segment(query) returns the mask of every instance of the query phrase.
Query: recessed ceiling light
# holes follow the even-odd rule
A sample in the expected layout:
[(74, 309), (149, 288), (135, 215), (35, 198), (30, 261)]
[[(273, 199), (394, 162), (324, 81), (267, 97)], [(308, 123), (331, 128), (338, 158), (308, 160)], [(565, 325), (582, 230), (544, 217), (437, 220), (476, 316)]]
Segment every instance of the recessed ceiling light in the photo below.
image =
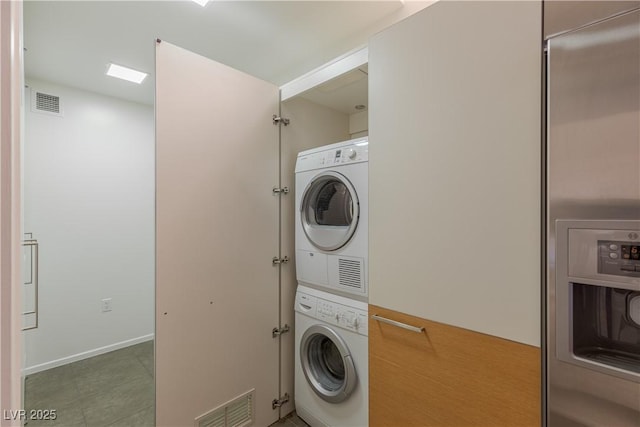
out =
[(107, 75), (125, 80), (139, 84), (146, 78), (148, 74), (143, 72), (138, 71), (125, 67), (111, 63), (106, 73)]
[(192, 0), (201, 6), (204, 7), (209, 1), (210, 0)]

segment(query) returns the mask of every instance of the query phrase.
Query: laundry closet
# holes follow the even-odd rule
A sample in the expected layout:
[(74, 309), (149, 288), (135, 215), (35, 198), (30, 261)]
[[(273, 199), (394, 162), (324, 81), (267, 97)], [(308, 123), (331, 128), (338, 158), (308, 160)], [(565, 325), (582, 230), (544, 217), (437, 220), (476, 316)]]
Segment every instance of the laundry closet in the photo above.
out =
[[(296, 88), (293, 82), (280, 88), (160, 40), (156, 45), (157, 231), (156, 370), (157, 425), (192, 425), (239, 412), (251, 415), (255, 426), (266, 426), (293, 410), (295, 261), (294, 234), (294, 168), (297, 152), (369, 133), (369, 410), (370, 425), (461, 425), (477, 419), (498, 424), (540, 425), (540, 138), (541, 2), (445, 2), (436, 4), (373, 36), (367, 49), (342, 57), (343, 71)], [(367, 126), (362, 113), (344, 113), (307, 99), (310, 88), (349, 80), (349, 73), (366, 73), (368, 81)]]
[[(368, 80), (367, 75), (367, 48), (358, 49), (280, 88), (162, 41), (157, 41), (157, 217), (158, 251), (156, 356), (158, 425), (187, 424), (186, 415), (161, 402), (165, 399), (192, 408), (190, 417), (203, 424), (232, 410), (254, 420), (257, 425), (267, 425), (294, 410), (294, 304), (297, 285), (295, 265), (295, 170), (297, 154), (302, 151), (367, 135)], [(211, 322), (211, 336), (205, 336), (186, 325), (185, 320), (199, 318), (201, 322)], [(192, 353), (194, 363), (177, 370), (172, 367), (185, 360), (185, 348), (203, 347), (200, 354)], [(190, 90), (172, 82), (173, 77), (186, 78), (200, 82)], [(198, 388), (197, 398), (180, 390), (175, 384)], [(192, 179), (202, 186), (199, 192), (180, 183)], [(173, 285), (178, 271), (189, 277), (181, 279), (184, 287)], [(210, 362), (223, 352), (228, 365)], [(176, 218), (184, 218), (189, 228), (174, 227)], [(230, 283), (245, 283), (251, 287), (233, 287)], [(228, 386), (238, 384), (237, 391), (230, 391)], [(193, 205), (201, 207), (202, 211), (193, 211)], [(201, 101), (193, 105), (192, 96)], [(206, 118), (219, 113), (216, 120)], [(203, 381), (207, 377), (218, 380)]]

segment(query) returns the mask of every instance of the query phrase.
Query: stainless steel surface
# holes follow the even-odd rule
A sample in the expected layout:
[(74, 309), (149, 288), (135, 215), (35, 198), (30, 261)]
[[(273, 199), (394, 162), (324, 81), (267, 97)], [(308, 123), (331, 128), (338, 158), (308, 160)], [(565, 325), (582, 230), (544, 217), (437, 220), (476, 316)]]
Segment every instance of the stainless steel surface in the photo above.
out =
[(289, 262), (289, 260), (288, 256), (286, 256), (282, 258), (274, 257), (272, 259), (272, 264), (274, 265), (285, 264)]
[(408, 330), (413, 332), (420, 333), (424, 332), (425, 328), (423, 327), (418, 327), (410, 325), (390, 319), (375, 314), (370, 317), (377, 321), (388, 324)]
[(272, 337), (275, 338), (281, 335), (290, 331), (290, 328), (288, 324), (286, 324), (281, 328), (276, 327), (272, 329)]
[[(34, 285), (34, 309), (29, 311), (22, 312), (22, 316), (33, 314), (35, 315), (35, 323), (31, 326), (21, 328), (24, 331), (35, 329), (39, 327), (39, 245), (36, 239), (31, 238), (22, 242), (22, 246), (30, 249), (30, 263), (29, 267), (30, 271), (30, 275), (29, 280), (24, 283), (24, 285)], [(32, 233), (26, 233), (30, 238)]]
[(619, 14), (640, 8), (640, 1), (631, 1), (627, 0), (621, 1), (608, 0), (594, 1), (590, 0), (584, 1), (569, 0), (571, 1), (546, 0), (544, 3), (544, 37), (549, 38)]
[(280, 188), (276, 187), (275, 186), (272, 190), (274, 194), (288, 194), (289, 192), (289, 188), (287, 187)]
[(273, 399), (272, 404), (272, 409), (280, 408), (282, 406), (290, 400), (290, 397), (288, 393), (285, 393), (283, 396), (277, 399)]
[(290, 120), (288, 118), (284, 118), (276, 115), (273, 115), (273, 124), (276, 125), (282, 125), (287, 126), (290, 124)]
[[(556, 220), (597, 220), (618, 221), (640, 220), (640, 13), (636, 10), (550, 39), (547, 59), (547, 184), (546, 295), (546, 366), (547, 420), (551, 427), (571, 425), (640, 426), (640, 383), (560, 360), (557, 355), (557, 294), (560, 284), (556, 283), (557, 261)], [(545, 13), (545, 26), (549, 17)]]

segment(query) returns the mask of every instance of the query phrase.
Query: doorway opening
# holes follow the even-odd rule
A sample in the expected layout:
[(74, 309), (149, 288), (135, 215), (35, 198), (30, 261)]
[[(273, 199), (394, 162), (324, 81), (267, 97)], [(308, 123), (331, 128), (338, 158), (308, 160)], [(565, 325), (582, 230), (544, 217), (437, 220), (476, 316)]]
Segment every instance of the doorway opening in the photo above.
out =
[(23, 150), (23, 219), (25, 238), (24, 330), (23, 334), (24, 406), (27, 411), (55, 411), (48, 415), (64, 425), (94, 425), (111, 422), (137, 420), (135, 425), (154, 425), (154, 380), (155, 206), (154, 108), (26, 76), (25, 95), (25, 134)]

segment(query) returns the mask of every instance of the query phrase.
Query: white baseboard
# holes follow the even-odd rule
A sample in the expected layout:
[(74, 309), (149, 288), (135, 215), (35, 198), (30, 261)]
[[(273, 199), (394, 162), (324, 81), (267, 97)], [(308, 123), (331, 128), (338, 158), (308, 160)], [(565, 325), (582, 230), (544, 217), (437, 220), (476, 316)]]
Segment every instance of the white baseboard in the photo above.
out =
[(109, 345), (69, 356), (44, 363), (24, 368), (23, 373), (24, 376), (32, 374), (64, 365), (81, 360), (85, 359), (116, 350), (154, 339), (154, 334), (149, 334), (147, 335)]

